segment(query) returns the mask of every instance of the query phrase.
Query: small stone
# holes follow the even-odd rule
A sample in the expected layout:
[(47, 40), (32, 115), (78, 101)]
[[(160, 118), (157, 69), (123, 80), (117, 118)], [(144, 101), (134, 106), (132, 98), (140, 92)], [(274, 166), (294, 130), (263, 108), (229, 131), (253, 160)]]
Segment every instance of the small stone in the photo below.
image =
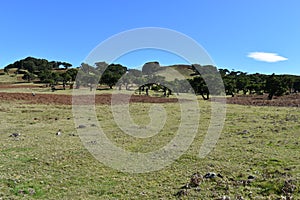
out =
[(216, 177), (216, 173), (212, 172), (210, 172), (206, 174), (205, 173), (204, 178), (215, 178)]
[(13, 133), (8, 137), (15, 137), (15, 138), (20, 136), (22, 134), (18, 133)]
[(61, 134), (61, 130), (60, 128), (56, 134), (58, 136), (62, 135)]
[(236, 200), (244, 200), (244, 199), (241, 195), (237, 195), (239, 196), (236, 196)]
[(228, 196), (224, 196), (223, 195), (222, 200), (229, 200), (232, 199)]
[(249, 175), (248, 178), (248, 180), (252, 180), (256, 178), (252, 175)]

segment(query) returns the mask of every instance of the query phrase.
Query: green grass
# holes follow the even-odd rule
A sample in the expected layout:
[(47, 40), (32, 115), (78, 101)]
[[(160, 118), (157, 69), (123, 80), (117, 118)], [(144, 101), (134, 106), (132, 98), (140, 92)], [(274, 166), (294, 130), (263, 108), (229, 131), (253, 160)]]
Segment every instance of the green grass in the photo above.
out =
[(18, 75), (12, 74), (7, 75), (9, 74), (3, 74), (5, 75), (0, 75), (0, 84), (12, 83), (16, 83), (19, 82), (18, 78), (23, 76), (22, 74)]
[[(92, 156), (85, 148), (77, 134), (73, 119), (71, 106), (50, 105), (31, 105), (19, 103), (1, 102), (0, 153), (0, 199), (165, 199), (176, 199), (175, 195), (183, 185), (189, 182), (190, 176), (197, 171), (203, 175), (208, 172), (221, 173), (224, 179), (206, 180), (201, 183), (199, 191), (191, 189), (188, 195), (181, 198), (186, 199), (215, 199), (226, 195), (234, 199), (237, 195), (241, 195), (246, 199), (275, 199), (285, 195), (282, 190), (286, 180), (291, 180), (294, 185), (298, 186), (293, 193), (294, 199), (300, 199), (299, 189), (300, 173), (300, 127), (299, 123), (300, 117), (299, 108), (255, 107), (235, 105), (228, 105), (226, 122), (220, 138), (216, 147), (206, 158), (201, 159), (197, 156), (209, 123), (210, 115), (210, 104), (199, 99), (201, 116), (198, 133), (188, 151), (184, 154), (171, 165), (159, 171), (139, 174), (124, 173), (107, 167)], [(152, 138), (140, 139), (129, 136), (123, 133), (113, 120), (113, 116), (109, 106), (103, 105), (96, 106), (96, 114), (105, 132), (111, 141), (116, 145), (132, 152), (147, 152), (155, 150), (163, 146), (173, 138), (178, 126), (178, 121), (180, 116), (178, 103), (170, 103), (161, 105), (167, 110), (168, 118), (164, 127), (161, 132)], [(133, 120), (138, 124), (146, 124), (150, 121), (148, 111), (152, 104), (135, 103), (130, 105), (130, 109)], [(256, 176), (255, 180), (250, 184), (242, 185), (249, 175)], [(18, 140), (8, 136), (16, 131), (22, 134)], [(62, 129), (62, 135), (58, 137), (55, 134), (58, 129)], [(247, 133), (242, 132), (247, 129)]]

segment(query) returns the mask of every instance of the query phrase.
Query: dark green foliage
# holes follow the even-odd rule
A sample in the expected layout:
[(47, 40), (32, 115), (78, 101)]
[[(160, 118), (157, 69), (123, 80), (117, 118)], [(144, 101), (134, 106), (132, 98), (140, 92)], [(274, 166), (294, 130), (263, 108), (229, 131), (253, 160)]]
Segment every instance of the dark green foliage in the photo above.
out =
[(53, 61), (49, 62), (48, 60), (44, 59), (40, 59), (31, 57), (27, 57), (27, 58), (17, 61), (12, 64), (8, 65), (4, 68), (6, 71), (10, 69), (11, 68), (16, 68), (19, 70), (26, 70), (31, 73), (37, 73), (44, 70), (49, 70), (58, 69), (61, 65), (65, 67), (66, 68), (68, 68), (72, 66), (70, 63), (57, 61)]
[(58, 70), (60, 66), (62, 66), (66, 69), (67, 69), (72, 66), (70, 63), (57, 61), (53, 61), (49, 62), (48, 60), (44, 59), (39, 59), (31, 57), (27, 57), (27, 58), (17, 61), (12, 64), (6, 66), (4, 69), (7, 73), (11, 68), (15, 68), (17, 69), (16, 73), (25, 75), (21, 79), (26, 80), (29, 82), (33, 81), (34, 79), (39, 78), (41, 83), (49, 83), (53, 84), (63, 80), (67, 81), (74, 80), (76, 76), (77, 70), (73, 69), (70, 70), (70, 72), (65, 72), (62, 74), (60, 74), (54, 70)]
[(112, 64), (108, 66), (107, 66), (106, 70), (103, 73), (99, 82), (102, 84), (106, 84), (107, 85), (112, 89), (113, 86), (116, 85), (120, 78), (126, 73), (127, 69), (127, 68), (119, 64)]
[(271, 100), (275, 94), (275, 96), (280, 96), (286, 93), (288, 89), (290, 79), (287, 78), (282, 76), (277, 76), (274, 74), (270, 75), (272, 76), (267, 77), (266, 81), (265, 90), (265, 91), (269, 93), (268, 98)]
[[(219, 72), (215, 66), (209, 65), (202, 66), (197, 64), (192, 65), (192, 67), (194, 71), (194, 74), (192, 75), (196, 76), (192, 79), (189, 79), (189, 82), (193, 89), (196, 94), (200, 94), (203, 98), (204, 100), (208, 100), (210, 94), (214, 95), (218, 95), (222, 94), (223, 90), (224, 90), (223, 81), (221, 77)], [(226, 74), (225, 70), (223, 74)]]
[(209, 95), (210, 93), (206, 84), (204, 80), (201, 76), (197, 76), (197, 77), (192, 78), (194, 79), (189, 79), (189, 82), (192, 87), (194, 90), (195, 94), (199, 94), (204, 98), (202, 99), (207, 100), (209, 99)]
[(159, 62), (148, 62), (144, 64), (142, 68), (142, 70), (143, 74), (148, 75), (150, 75), (154, 73), (155, 72), (157, 72), (160, 68), (160, 66)]
[(30, 82), (36, 78), (36, 76), (32, 73), (28, 73), (30, 72), (26, 73), (25, 73), (22, 78), (22, 79), (27, 81)]

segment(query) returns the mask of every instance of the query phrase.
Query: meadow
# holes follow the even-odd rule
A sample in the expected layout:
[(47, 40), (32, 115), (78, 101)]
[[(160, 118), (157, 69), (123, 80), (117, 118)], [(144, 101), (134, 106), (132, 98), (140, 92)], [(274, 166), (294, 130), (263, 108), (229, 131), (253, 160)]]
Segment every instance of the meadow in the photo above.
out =
[[(223, 130), (216, 146), (206, 158), (199, 158), (198, 153), (209, 125), (211, 105), (209, 101), (204, 101), (199, 98), (200, 114), (199, 128), (196, 137), (187, 151), (178, 159), (170, 165), (158, 171), (145, 173), (131, 173), (121, 172), (106, 166), (93, 157), (82, 142), (77, 132), (78, 128), (73, 122), (72, 105), (44, 104), (31, 104), (23, 100), (1, 101), (0, 114), (0, 199), (221, 199), (226, 196), (232, 199), (282, 199), (287, 198), (300, 199), (300, 122), (300, 113), (298, 107), (290, 107), (227, 105), (226, 121)], [(165, 109), (168, 117), (162, 131), (153, 137), (144, 139), (137, 138), (124, 134), (114, 121), (110, 105), (99, 104), (95, 106), (97, 117), (108, 138), (116, 145), (128, 151), (137, 152), (149, 152), (162, 147), (174, 137), (179, 126), (180, 112), (178, 103), (165, 103), (161, 104)], [(150, 120), (148, 113), (152, 103), (135, 102), (130, 104), (130, 112), (133, 119), (137, 124), (147, 124)], [(210, 172), (221, 175), (214, 178), (201, 178), (199, 186), (186, 189), (180, 189), (190, 182), (191, 175), (198, 172), (202, 176)], [(56, 132), (61, 129), (62, 134), (57, 137)], [(20, 133), (17, 137), (9, 136), (13, 133)]]

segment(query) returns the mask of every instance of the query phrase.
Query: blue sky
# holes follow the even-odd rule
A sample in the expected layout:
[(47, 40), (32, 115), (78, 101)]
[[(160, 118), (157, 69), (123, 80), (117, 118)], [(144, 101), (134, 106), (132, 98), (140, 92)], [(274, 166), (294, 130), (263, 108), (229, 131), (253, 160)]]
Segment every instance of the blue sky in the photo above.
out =
[[(218, 68), (234, 69), (252, 73), (300, 74), (300, 11), (300, 1), (296, 0), (190, 0), (183, 1), (157, 0), (148, 1), (136, 0), (112, 0), (108, 1), (98, 0), (73, 1), (69, 0), (46, 0), (42, 1), (34, 0), (9, 0), (0, 2), (0, 69), (15, 61), (29, 56), (69, 62), (77, 67), (99, 43), (114, 35), (130, 29), (146, 27), (161, 27), (175, 30), (192, 38), (205, 48)], [(185, 62), (180, 57), (159, 51), (147, 51), (128, 54), (117, 60), (128, 67), (137, 67), (148, 61), (157, 60), (163, 64), (171, 64)]]

